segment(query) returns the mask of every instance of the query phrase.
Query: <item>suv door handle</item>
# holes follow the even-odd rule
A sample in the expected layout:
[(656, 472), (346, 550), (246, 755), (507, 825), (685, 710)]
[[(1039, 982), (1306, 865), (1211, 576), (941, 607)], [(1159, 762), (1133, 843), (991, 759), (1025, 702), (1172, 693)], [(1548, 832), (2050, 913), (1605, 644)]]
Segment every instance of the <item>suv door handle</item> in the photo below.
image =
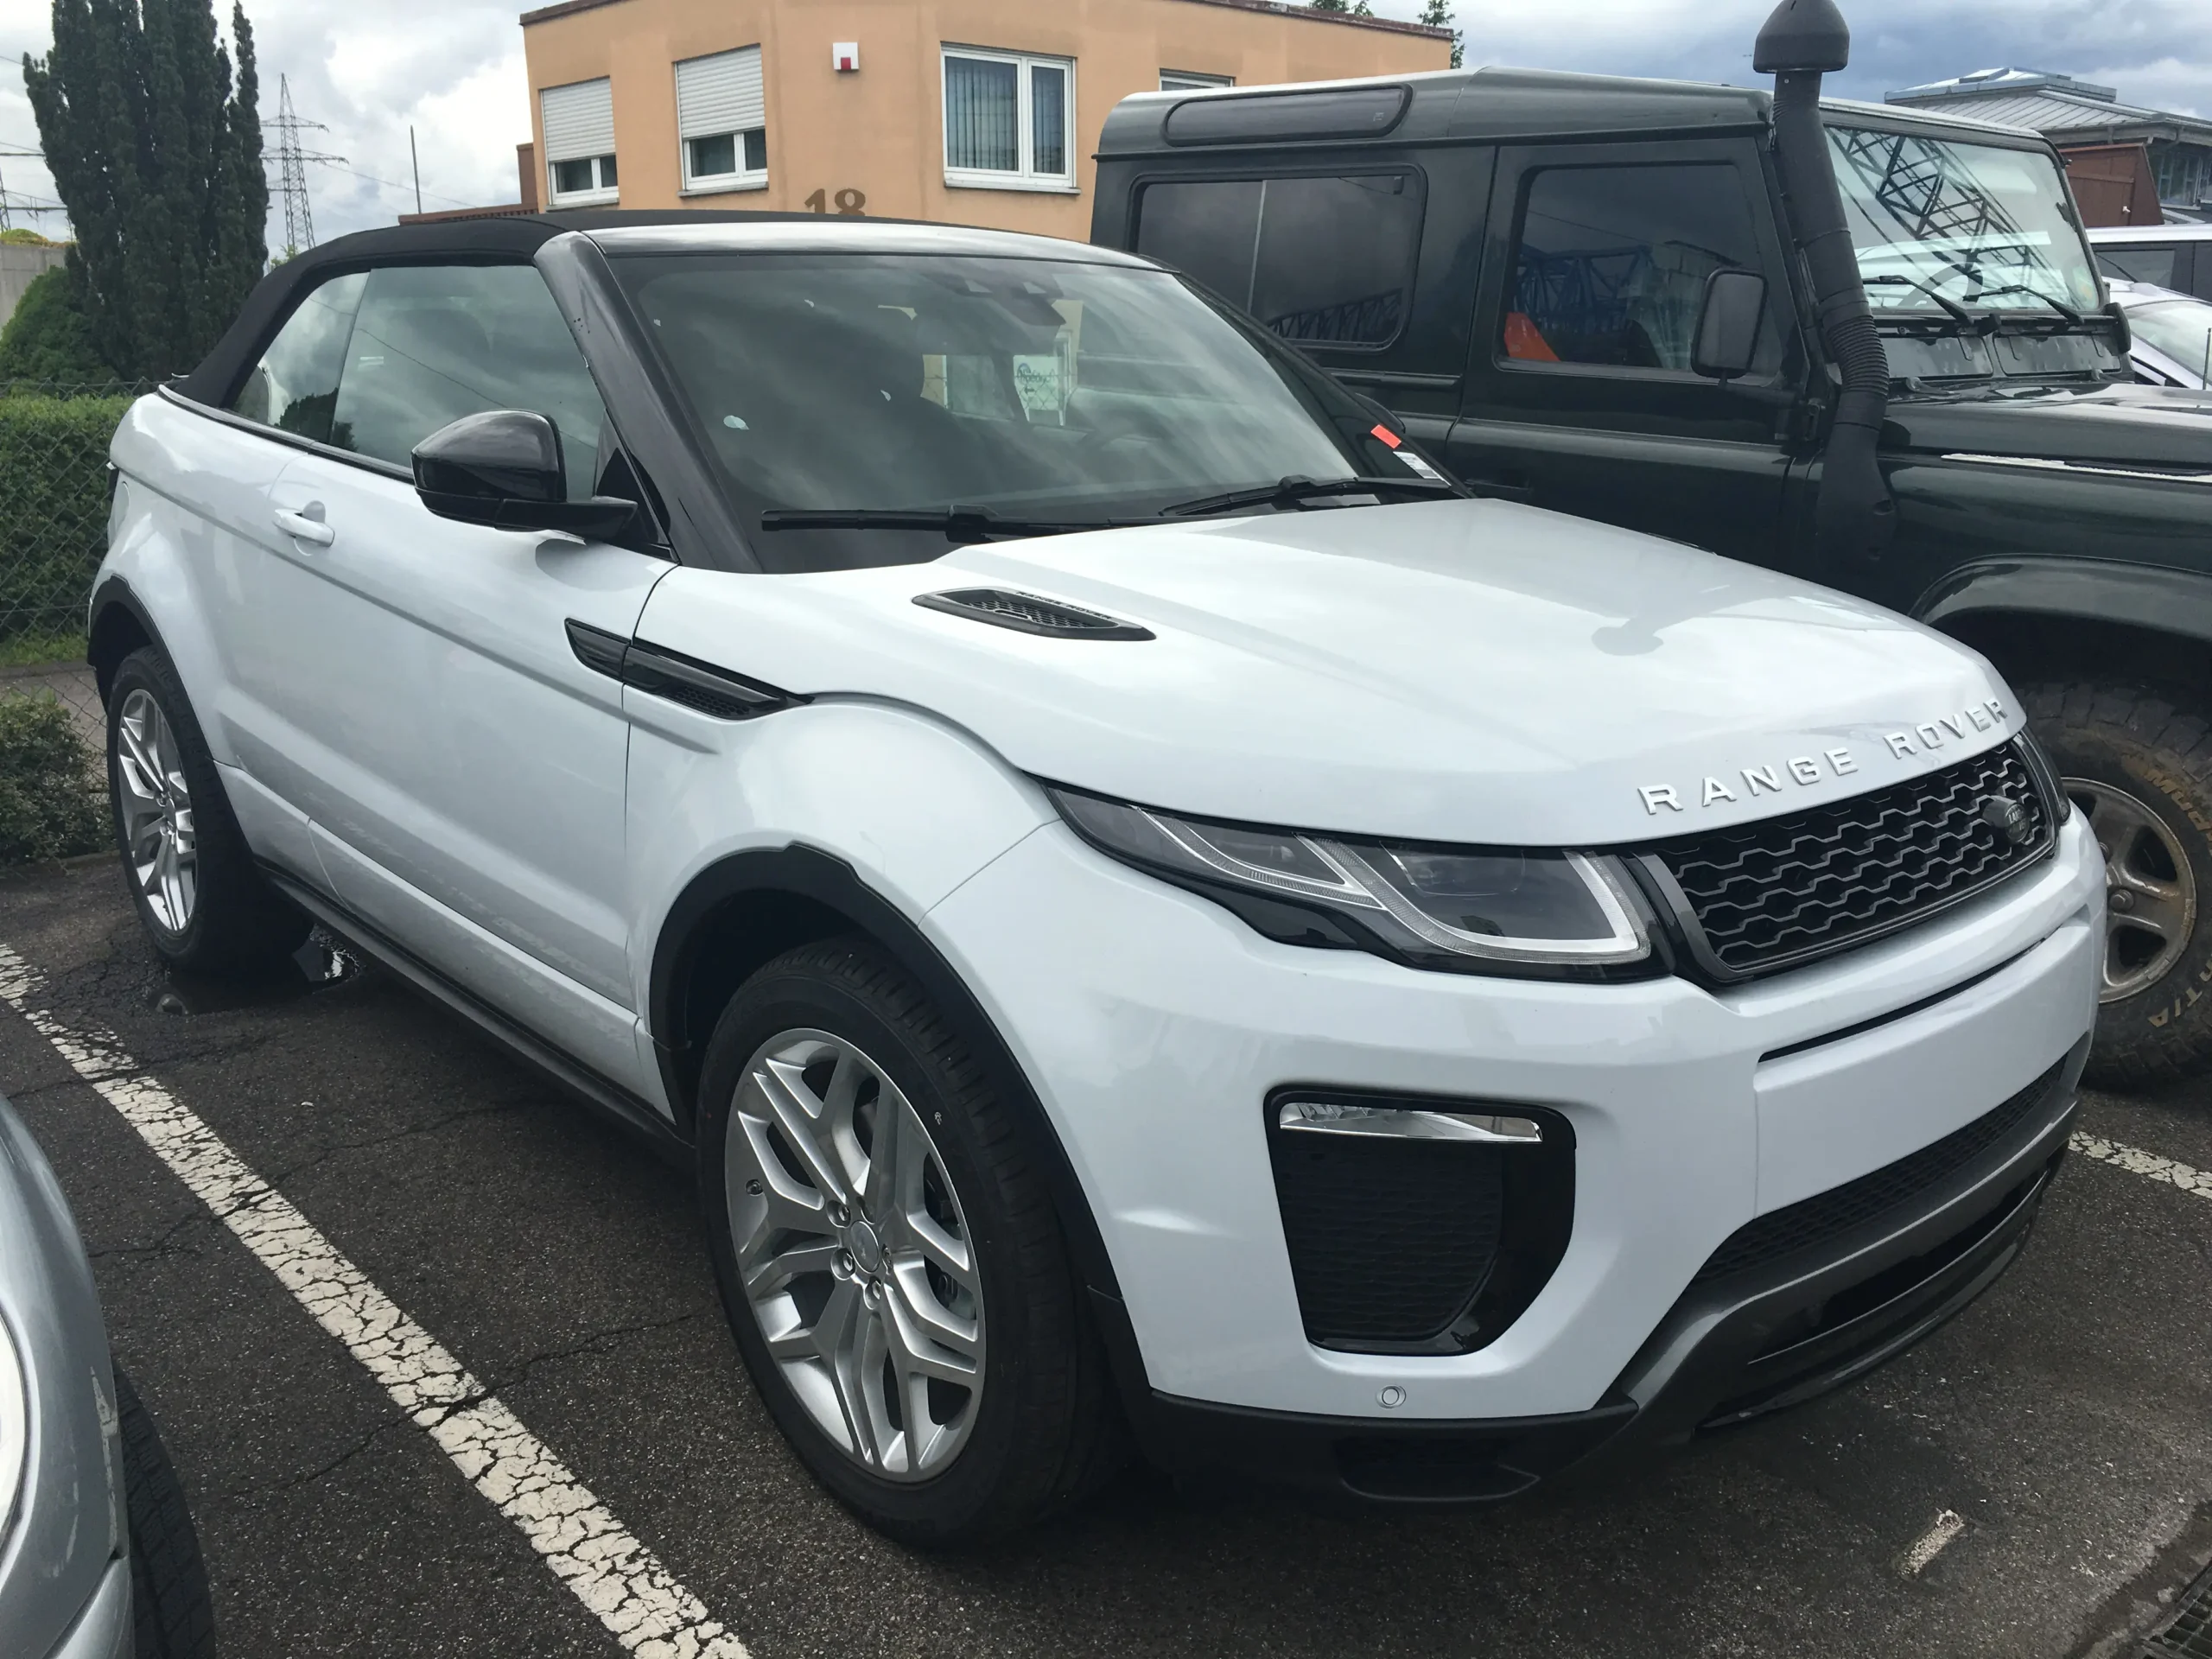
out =
[(275, 524), (291, 537), (321, 546), (327, 546), (334, 543), (335, 531), (323, 520), (321, 503), (309, 503), (305, 511), (297, 512), (278, 509), (273, 514)]

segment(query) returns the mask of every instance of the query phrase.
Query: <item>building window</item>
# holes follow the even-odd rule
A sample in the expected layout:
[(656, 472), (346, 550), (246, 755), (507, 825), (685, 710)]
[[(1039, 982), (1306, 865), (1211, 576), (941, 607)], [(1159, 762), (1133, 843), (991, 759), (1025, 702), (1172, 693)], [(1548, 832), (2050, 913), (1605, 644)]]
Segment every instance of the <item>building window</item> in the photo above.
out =
[(1074, 105), (1072, 61), (947, 46), (943, 52), (946, 183), (959, 187), (1071, 191), (1076, 188), (1072, 164)]
[(753, 46), (729, 52), (681, 61), (675, 66), (679, 136), (682, 141), (683, 189), (685, 194), (764, 188), (767, 183), (767, 151), (761, 48)]
[(1201, 91), (1232, 86), (1236, 84), (1233, 77), (1201, 73), (1163, 69), (1160, 72), (1159, 89), (1163, 92), (1185, 91)]
[(610, 80), (605, 78), (544, 89), (540, 95), (551, 207), (601, 206), (617, 201), (619, 196)]

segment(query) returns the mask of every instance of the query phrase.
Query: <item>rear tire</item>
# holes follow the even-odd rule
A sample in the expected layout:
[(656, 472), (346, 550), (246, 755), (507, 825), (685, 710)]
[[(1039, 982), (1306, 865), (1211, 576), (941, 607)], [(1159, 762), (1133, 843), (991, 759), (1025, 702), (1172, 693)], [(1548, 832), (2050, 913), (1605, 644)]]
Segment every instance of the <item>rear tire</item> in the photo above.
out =
[(718, 1021), (703, 1059), (698, 1143), (702, 1194), (716, 1278), (741, 1352), (771, 1416), (816, 1478), (873, 1527), (910, 1545), (964, 1545), (1029, 1522), (1087, 1494), (1117, 1467), (1120, 1441), (1105, 1362), (1042, 1174), (1026, 1157), (1018, 1125), (974, 1058), (914, 982), (867, 941), (842, 938), (800, 947), (762, 968), (737, 991)]
[(2044, 683), (2022, 689), (2023, 706), (2078, 810), (2087, 815), (2107, 861), (2108, 911), (2103, 959), (2103, 988), (2088, 1076), (2096, 1084), (2128, 1089), (2177, 1081), (2212, 1066), (2212, 722), (2189, 694), (2124, 683)]
[(203, 1560), (181, 1484), (152, 1418), (119, 1366), (115, 1372), (128, 1517), (136, 1659), (213, 1659), (215, 1649), (211, 1593)]
[(308, 933), (310, 921), (272, 887), (256, 865), (227, 801), (215, 763), (174, 668), (162, 651), (150, 646), (132, 652), (117, 667), (107, 696), (109, 788), (116, 836), (136, 908), (157, 955), (169, 968), (204, 975), (248, 975), (266, 969), (300, 947)]

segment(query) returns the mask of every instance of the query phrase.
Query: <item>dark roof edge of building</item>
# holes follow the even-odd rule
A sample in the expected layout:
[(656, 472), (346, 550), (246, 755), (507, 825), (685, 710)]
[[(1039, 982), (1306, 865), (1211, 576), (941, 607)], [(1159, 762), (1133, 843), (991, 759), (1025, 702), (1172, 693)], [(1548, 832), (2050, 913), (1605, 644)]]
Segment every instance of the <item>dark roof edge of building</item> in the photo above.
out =
[[(1182, 3), (1208, 5), (1329, 24), (1340, 25), (1447, 41), (1452, 37), (1452, 30), (1397, 19), (1357, 16), (1350, 14), (1317, 10), (1291, 0), (1181, 0)], [(526, 27), (622, 3), (622, 0), (558, 0), (553, 3), (520, 13), (519, 22)]]

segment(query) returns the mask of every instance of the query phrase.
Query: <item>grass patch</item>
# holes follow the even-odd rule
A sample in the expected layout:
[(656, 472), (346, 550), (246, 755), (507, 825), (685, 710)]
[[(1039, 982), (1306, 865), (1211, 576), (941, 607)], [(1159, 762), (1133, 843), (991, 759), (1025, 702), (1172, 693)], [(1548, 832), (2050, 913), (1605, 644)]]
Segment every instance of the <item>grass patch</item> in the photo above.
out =
[(81, 631), (28, 632), (0, 641), (0, 669), (48, 664), (82, 665), (86, 661), (87, 640)]
[(58, 858), (99, 850), (110, 838), (104, 792), (96, 781), (92, 753), (68, 711), (49, 690), (0, 696), (0, 866)]

